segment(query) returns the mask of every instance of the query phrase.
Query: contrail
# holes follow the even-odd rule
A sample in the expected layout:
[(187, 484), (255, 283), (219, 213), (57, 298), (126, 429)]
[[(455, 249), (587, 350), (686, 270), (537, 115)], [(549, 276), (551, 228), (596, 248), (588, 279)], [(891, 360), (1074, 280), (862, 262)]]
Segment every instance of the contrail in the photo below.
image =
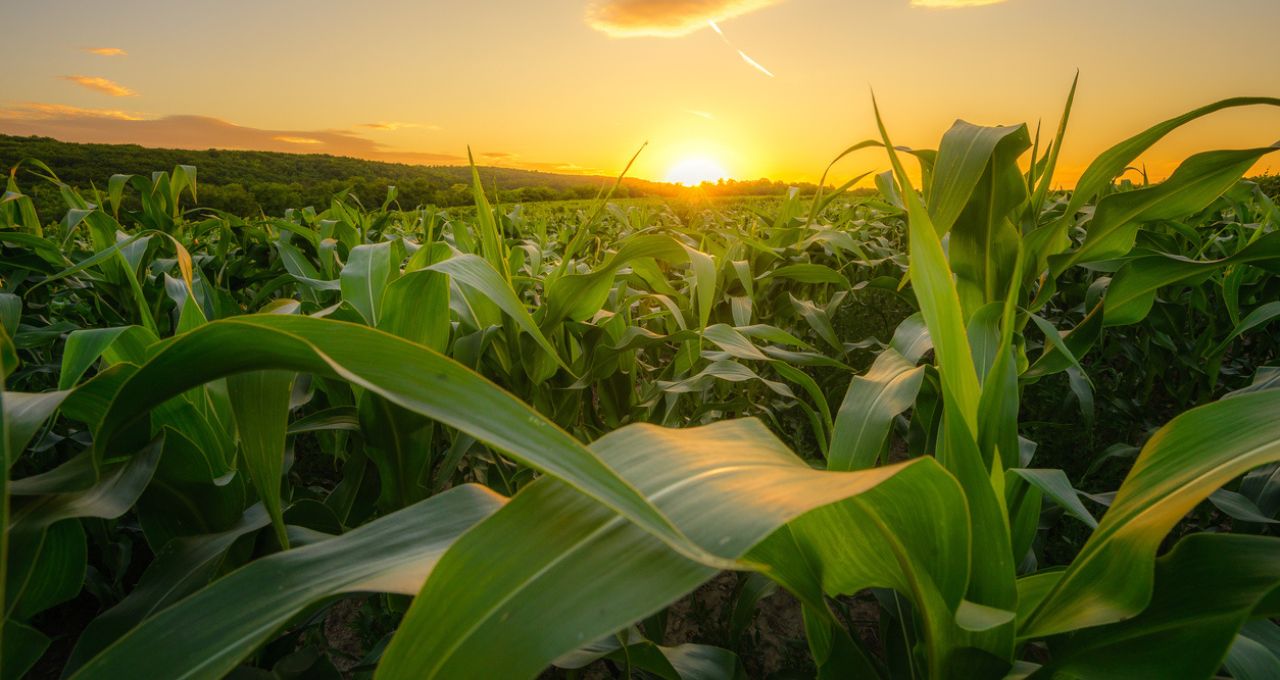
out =
[(735, 50), (745, 62), (767, 76), (773, 78), (775, 74), (734, 45), (723, 32), (714, 20), (708, 20), (709, 25), (731, 49)]

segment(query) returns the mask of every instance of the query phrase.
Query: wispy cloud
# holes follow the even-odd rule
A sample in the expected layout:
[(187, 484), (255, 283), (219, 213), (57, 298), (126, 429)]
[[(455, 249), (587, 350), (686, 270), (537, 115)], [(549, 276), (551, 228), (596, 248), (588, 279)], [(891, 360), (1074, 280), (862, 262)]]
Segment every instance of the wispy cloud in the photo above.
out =
[(709, 120), (714, 120), (714, 115), (710, 112), (698, 110), (686, 109), (686, 112), (692, 115)]
[(587, 167), (572, 163), (536, 161), (522, 159), (520, 154), (507, 151), (485, 151), (477, 154), (480, 158), (485, 159), (485, 163), (500, 167), (512, 168), (552, 173), (585, 175), (598, 174), (602, 172), (597, 168)]
[(272, 139), (290, 144), (303, 145), (314, 145), (323, 144), (323, 141), (309, 137), (303, 137), (287, 135), (276, 135)]
[(915, 7), (941, 9), (948, 9), (983, 6), (998, 4), (1008, 1), (1006, 0), (911, 0), (911, 6)]
[(613, 37), (680, 37), (707, 27), (709, 22), (722, 21), (780, 3), (785, 0), (597, 0), (588, 4), (586, 14), (588, 25)]
[(463, 162), (466, 158), (454, 154), (406, 150), (386, 146), (354, 132), (343, 130), (271, 130), (238, 125), (212, 117), (189, 115), (173, 115), (156, 118), (146, 118), (120, 111), (100, 109), (86, 109), (55, 104), (31, 103), (0, 109), (0, 132), (7, 134), (48, 136), (70, 142), (129, 143), (152, 147), (188, 149), (228, 149), (318, 153), (413, 164), (454, 164)]
[(735, 50), (738, 54), (746, 63), (770, 78), (775, 77), (773, 73), (742, 50), (736, 47), (728, 38), (714, 20), (707, 20), (710, 26), (726, 45)]
[(114, 47), (86, 47), (81, 49), (88, 53), (100, 56), (112, 57), (115, 56), (127, 56), (127, 52), (123, 49)]
[(37, 121), (65, 119), (104, 119), (124, 121), (134, 121), (143, 120), (140, 116), (120, 110), (110, 109), (85, 108), (59, 104), (39, 103), (26, 103), (0, 109), (0, 120), (19, 121)]
[(439, 125), (393, 121), (378, 121), (380, 122), (365, 123), (359, 124), (358, 127), (381, 131), (394, 131), (402, 129), (421, 129), (433, 131), (438, 131), (442, 129)]
[(116, 97), (136, 96), (136, 92), (109, 79), (95, 76), (73, 75), (66, 75), (61, 78), (92, 90)]

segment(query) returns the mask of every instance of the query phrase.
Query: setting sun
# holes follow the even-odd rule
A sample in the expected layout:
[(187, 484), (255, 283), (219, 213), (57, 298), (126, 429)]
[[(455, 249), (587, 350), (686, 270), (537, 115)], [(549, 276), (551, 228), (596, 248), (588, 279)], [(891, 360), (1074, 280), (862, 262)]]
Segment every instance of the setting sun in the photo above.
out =
[(721, 164), (707, 157), (690, 157), (681, 160), (669, 169), (665, 177), (665, 181), (688, 186), (696, 186), (704, 182), (714, 182), (718, 180), (728, 178), (728, 173)]

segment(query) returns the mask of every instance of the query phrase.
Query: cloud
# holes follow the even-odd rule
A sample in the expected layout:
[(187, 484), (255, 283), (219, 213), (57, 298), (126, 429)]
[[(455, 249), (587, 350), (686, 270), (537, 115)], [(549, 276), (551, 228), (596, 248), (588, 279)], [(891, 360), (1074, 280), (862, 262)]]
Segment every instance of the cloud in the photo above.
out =
[(61, 76), (62, 79), (70, 81), (82, 86), (111, 96), (118, 97), (135, 96), (136, 92), (128, 88), (108, 79), (94, 76), (72, 75)]
[(392, 121), (380, 121), (371, 123), (364, 123), (357, 125), (359, 127), (382, 131), (394, 131), (402, 129), (423, 129), (433, 131), (438, 131), (442, 129), (440, 126), (432, 124), (426, 124)]
[(88, 53), (100, 56), (112, 57), (113, 56), (127, 56), (127, 53), (124, 49), (112, 47), (87, 47), (81, 49)]
[(25, 103), (16, 106), (0, 109), (0, 120), (27, 121), (36, 121), (62, 119), (106, 119), (128, 121), (142, 120), (142, 117), (121, 110), (86, 108), (58, 104), (38, 103)]
[(1008, 1), (1006, 0), (911, 0), (911, 6), (914, 7), (938, 9), (948, 9), (983, 6), (998, 4)]
[(506, 151), (484, 151), (477, 154), (486, 163), (497, 167), (512, 168), (549, 173), (584, 175), (596, 175), (602, 173), (599, 169), (566, 162), (551, 162), (522, 160), (520, 154)]
[(710, 112), (698, 110), (686, 109), (686, 112), (692, 115), (709, 120), (714, 120), (714, 115)]
[(242, 150), (319, 153), (409, 164), (457, 164), (465, 161), (465, 157), (446, 153), (412, 151), (388, 147), (353, 132), (342, 130), (272, 130), (243, 126), (215, 118), (195, 115), (173, 115), (156, 118), (145, 118), (114, 110), (88, 109), (52, 104), (24, 104), (0, 109), (0, 133), (27, 136), (48, 136), (65, 141), (88, 143), (135, 144), (151, 147), (204, 150), (212, 148)]
[(278, 135), (273, 137), (274, 140), (292, 144), (308, 145), (319, 144), (323, 144), (324, 142), (320, 140), (308, 137), (303, 137), (284, 135)]
[(586, 18), (588, 25), (613, 37), (680, 37), (708, 27), (709, 23), (726, 20), (777, 4), (785, 0), (597, 0), (587, 5)]

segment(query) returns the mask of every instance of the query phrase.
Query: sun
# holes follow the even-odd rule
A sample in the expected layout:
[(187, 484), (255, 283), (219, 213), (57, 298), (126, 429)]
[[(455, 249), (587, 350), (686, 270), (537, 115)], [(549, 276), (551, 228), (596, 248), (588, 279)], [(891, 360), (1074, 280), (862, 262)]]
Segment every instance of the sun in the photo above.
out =
[(705, 182), (714, 182), (718, 180), (728, 178), (728, 172), (716, 161), (706, 157), (698, 156), (682, 159), (670, 168), (666, 174), (665, 181), (688, 186), (695, 186)]

